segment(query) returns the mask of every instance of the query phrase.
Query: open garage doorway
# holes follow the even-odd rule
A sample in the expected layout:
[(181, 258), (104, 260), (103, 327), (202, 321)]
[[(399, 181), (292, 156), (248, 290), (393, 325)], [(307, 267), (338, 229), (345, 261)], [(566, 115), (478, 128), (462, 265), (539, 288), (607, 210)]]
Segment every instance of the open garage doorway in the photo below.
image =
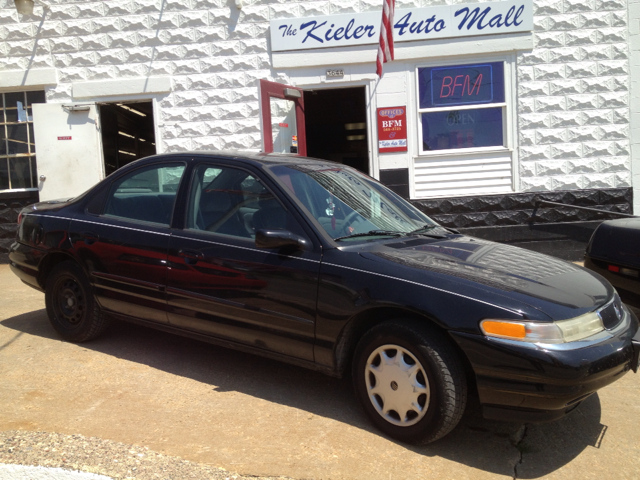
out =
[(309, 90), (304, 92), (305, 120), (307, 147), (307, 156), (335, 161), (355, 168), (369, 175), (369, 152), (367, 135), (366, 112), (366, 87), (352, 87), (348, 88)]
[(146, 102), (116, 103), (99, 104), (99, 111), (102, 134), (102, 140), (105, 175), (109, 175), (116, 170), (137, 159), (156, 154), (155, 130), (153, 112), (153, 106), (151, 101)]

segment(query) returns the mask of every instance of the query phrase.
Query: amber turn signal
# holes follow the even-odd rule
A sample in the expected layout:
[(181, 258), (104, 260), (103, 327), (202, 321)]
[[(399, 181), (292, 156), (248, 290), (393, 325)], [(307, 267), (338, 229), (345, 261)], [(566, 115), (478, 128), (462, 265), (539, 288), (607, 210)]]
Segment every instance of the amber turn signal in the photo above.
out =
[(524, 324), (518, 323), (496, 321), (490, 320), (482, 321), (482, 328), (486, 335), (497, 336), (520, 339), (524, 339), (526, 336), (526, 329)]

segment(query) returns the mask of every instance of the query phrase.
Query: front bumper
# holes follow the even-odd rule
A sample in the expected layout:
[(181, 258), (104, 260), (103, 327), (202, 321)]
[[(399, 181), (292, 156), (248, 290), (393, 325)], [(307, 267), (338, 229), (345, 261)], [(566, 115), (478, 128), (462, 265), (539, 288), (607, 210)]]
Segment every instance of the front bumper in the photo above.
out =
[(615, 328), (610, 331), (608, 337), (596, 343), (588, 343), (580, 348), (571, 348), (570, 343), (560, 348), (493, 339), (478, 335), (456, 332), (450, 333), (467, 355), (475, 373), (479, 395), (485, 417), (490, 419), (525, 422), (551, 421), (560, 418), (578, 406), (580, 402), (601, 388), (619, 379), (630, 370), (637, 371), (640, 352), (640, 333), (637, 319), (632, 312), (626, 311), (624, 320)]

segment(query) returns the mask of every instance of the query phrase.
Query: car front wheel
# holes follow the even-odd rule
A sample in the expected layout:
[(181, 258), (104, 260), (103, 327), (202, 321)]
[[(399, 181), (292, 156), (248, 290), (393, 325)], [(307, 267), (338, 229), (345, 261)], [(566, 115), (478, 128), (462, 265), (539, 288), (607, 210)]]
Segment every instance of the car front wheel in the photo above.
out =
[(467, 387), (464, 369), (457, 354), (446, 337), (432, 326), (422, 325), (409, 321), (395, 321), (381, 324), (368, 331), (357, 346), (353, 366), (353, 377), (357, 396), (366, 413), (377, 427), (391, 437), (404, 442), (425, 444), (435, 441), (450, 432), (458, 423), (466, 407)]
[(54, 267), (47, 279), (45, 293), (45, 301), (47, 313), (53, 327), (64, 339), (74, 342), (83, 342), (95, 338), (103, 332), (107, 325), (107, 319), (97, 304), (93, 296), (92, 289), (86, 276), (81, 268), (75, 263), (68, 261)]

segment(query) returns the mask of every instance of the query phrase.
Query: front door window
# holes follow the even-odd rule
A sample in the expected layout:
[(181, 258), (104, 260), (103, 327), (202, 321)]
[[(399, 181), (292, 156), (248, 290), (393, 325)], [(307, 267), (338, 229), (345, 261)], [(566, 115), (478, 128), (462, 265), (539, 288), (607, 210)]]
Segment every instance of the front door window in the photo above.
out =
[(259, 179), (244, 170), (219, 166), (201, 165), (196, 171), (189, 203), (187, 228), (250, 239), (255, 238), (255, 231), (261, 229), (281, 229), (290, 231), (303, 236), (302, 230), (293, 217)]

